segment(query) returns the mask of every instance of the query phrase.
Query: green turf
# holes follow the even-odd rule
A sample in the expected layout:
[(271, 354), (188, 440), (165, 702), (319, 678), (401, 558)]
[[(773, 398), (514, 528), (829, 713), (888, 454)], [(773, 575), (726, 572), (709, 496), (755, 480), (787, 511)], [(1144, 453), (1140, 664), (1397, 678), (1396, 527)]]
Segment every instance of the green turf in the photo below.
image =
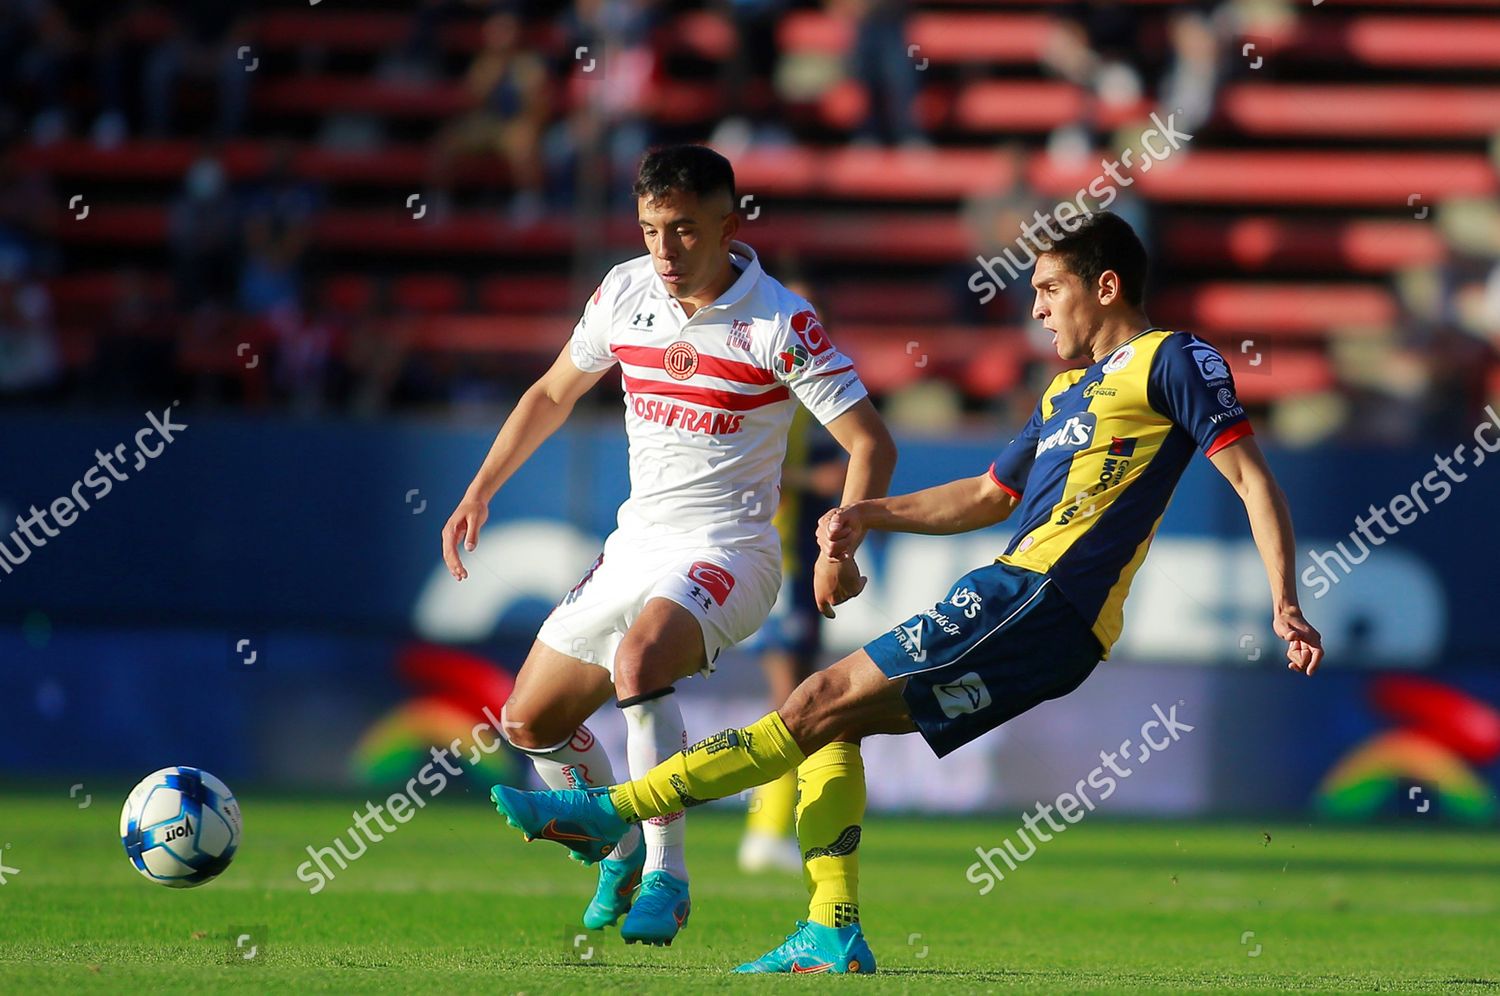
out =
[[(308, 843), (325, 844), (348, 826), (353, 803), (241, 797), (247, 828), (240, 856), (221, 879), (197, 890), (170, 890), (144, 881), (127, 863), (117, 839), (117, 809), (101, 796), (83, 811), (66, 798), (0, 793), (0, 861), (19, 870), (0, 890), (0, 993), (91, 990), (138, 991), (659, 992), (856, 985), (861, 992), (976, 992), (1015, 987), (1039, 991), (1330, 990), (1500, 991), (1500, 841), (1495, 834), (1402, 827), (1354, 829), (1315, 825), (1124, 823), (1092, 817), (1051, 841), (985, 897), (964, 876), (976, 845), (994, 846), (1016, 827), (1016, 818), (870, 820), (861, 849), (865, 926), (882, 972), (872, 979), (734, 978), (724, 972), (778, 943), (804, 908), (800, 881), (742, 876), (732, 862), (740, 821), (728, 812), (694, 814), (690, 843), (695, 907), (691, 923), (672, 949), (627, 947), (610, 931), (587, 965), (569, 944), (591, 877), (547, 841), (526, 845), (475, 795), (455, 790), (412, 818), (315, 896), (294, 874)], [(230, 964), (227, 933), (236, 924), (265, 928), (256, 959)]]

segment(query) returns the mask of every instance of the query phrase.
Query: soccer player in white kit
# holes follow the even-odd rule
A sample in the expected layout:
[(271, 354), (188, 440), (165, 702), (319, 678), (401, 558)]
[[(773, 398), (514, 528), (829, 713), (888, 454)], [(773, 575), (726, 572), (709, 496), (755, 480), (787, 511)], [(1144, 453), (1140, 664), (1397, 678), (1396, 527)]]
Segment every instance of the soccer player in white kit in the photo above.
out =
[[(629, 772), (636, 778), (688, 745), (684, 724), (673, 694), (675, 681), (712, 670), (721, 651), (754, 633), (766, 619), (781, 585), (781, 547), (772, 521), (794, 405), (801, 402), (851, 456), (841, 506), (886, 494), (896, 458), (895, 446), (850, 361), (829, 340), (810, 305), (764, 272), (752, 248), (734, 239), (740, 223), (730, 162), (704, 146), (678, 146), (653, 151), (643, 159), (634, 189), (647, 254), (614, 267), (594, 292), (565, 350), (516, 405), (442, 533), (444, 559), (457, 581), (468, 577), (457, 547), (474, 550), (490, 498), (543, 441), (565, 422), (577, 399), (618, 364), (623, 386), (632, 490), (599, 557), (544, 622), (502, 713), (503, 736), (531, 758), (539, 775), (552, 789), (614, 783), (610, 760), (584, 722), (613, 696), (626, 719)], [(599, 886), (582, 920), (592, 929), (617, 922), (624, 940), (669, 945), (691, 911), (683, 846), (685, 821), (677, 814), (627, 835), (600, 863)], [(814, 568), (814, 595), (824, 614), (865, 586), (853, 562), (823, 558)], [(578, 842), (578, 827), (548, 825), (540, 835)]]

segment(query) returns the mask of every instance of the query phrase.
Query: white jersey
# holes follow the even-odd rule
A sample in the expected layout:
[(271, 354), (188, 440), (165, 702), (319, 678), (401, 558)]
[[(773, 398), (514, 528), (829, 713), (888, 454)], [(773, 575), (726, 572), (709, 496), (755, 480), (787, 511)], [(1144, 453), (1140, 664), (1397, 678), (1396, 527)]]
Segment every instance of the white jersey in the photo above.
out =
[(713, 545), (779, 542), (770, 521), (778, 503), (781, 472), (795, 403), (800, 402), (825, 425), (868, 395), (851, 362), (832, 345), (810, 305), (764, 272), (752, 248), (734, 241), (729, 249), (740, 276), (716, 301), (687, 317), (657, 275), (648, 254), (612, 268), (587, 304), (570, 342), (570, 357), (582, 372), (598, 372), (620, 364), (629, 448), (631, 495), (618, 512), (621, 531), (668, 537), (674, 533)]

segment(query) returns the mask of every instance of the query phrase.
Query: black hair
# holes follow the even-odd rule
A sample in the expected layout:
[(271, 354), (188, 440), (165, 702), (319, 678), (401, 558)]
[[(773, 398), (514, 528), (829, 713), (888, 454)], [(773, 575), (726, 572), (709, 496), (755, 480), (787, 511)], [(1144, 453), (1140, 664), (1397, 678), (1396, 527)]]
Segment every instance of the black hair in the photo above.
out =
[(1149, 260), (1143, 244), (1131, 226), (1118, 215), (1107, 211), (1100, 211), (1085, 217), (1073, 232), (1065, 232), (1063, 238), (1051, 242), (1045, 253), (1059, 257), (1070, 271), (1077, 274), (1090, 292), (1094, 289), (1101, 273), (1112, 269), (1119, 277), (1121, 294), (1126, 302), (1136, 307), (1142, 306), (1149, 267)]
[(673, 192), (690, 194), (703, 199), (722, 192), (728, 195), (732, 208), (736, 203), (733, 167), (725, 157), (705, 146), (688, 144), (658, 148), (648, 153), (641, 162), (633, 190), (634, 196), (661, 199)]

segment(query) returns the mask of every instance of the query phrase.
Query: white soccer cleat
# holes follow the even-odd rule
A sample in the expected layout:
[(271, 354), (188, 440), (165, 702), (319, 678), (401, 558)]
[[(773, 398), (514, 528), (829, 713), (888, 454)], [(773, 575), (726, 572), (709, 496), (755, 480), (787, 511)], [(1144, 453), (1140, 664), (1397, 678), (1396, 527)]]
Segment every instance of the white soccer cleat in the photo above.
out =
[(749, 830), (743, 836), (738, 854), (739, 867), (744, 872), (751, 874), (778, 872), (800, 875), (803, 868), (802, 856), (796, 838), (770, 834), (760, 831)]

